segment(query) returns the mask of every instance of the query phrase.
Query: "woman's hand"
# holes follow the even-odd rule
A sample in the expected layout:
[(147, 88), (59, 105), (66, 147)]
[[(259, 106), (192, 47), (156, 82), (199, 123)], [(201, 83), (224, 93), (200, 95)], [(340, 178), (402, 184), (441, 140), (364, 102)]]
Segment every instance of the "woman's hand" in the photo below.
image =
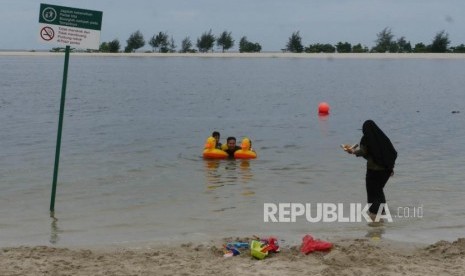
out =
[(356, 144), (352, 146), (348, 144), (342, 144), (341, 146), (344, 150), (345, 151), (349, 153), (350, 154), (354, 154), (356, 149), (358, 146), (358, 144)]

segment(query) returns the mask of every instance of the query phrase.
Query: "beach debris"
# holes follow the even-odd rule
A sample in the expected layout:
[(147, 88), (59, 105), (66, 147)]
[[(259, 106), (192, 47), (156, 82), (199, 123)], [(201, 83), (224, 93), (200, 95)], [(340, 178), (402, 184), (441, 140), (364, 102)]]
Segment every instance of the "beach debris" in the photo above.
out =
[(258, 240), (259, 240), (264, 244), (266, 245), (264, 249), (261, 251), (265, 251), (275, 253), (279, 252), (280, 250), (277, 239), (276, 237), (272, 236), (269, 237), (264, 239), (260, 239), (259, 237), (253, 236)]
[(240, 255), (245, 250), (250, 249), (250, 254), (257, 259), (264, 259), (270, 253), (276, 253), (280, 251), (280, 248), (278, 244), (278, 239), (274, 236), (263, 238), (254, 235), (252, 238), (246, 238), (242, 240), (238, 240), (230, 242), (226, 242), (223, 246), (224, 257), (226, 258)]
[(223, 255), (225, 258), (240, 255), (241, 252), (236, 248), (233, 246), (223, 245), (224, 251), (224, 255)]
[(303, 239), (300, 251), (306, 255), (312, 252), (317, 251), (326, 251), (331, 249), (332, 247), (332, 243), (324, 241), (319, 240), (315, 240), (311, 235), (308, 234), (303, 237)]
[(249, 247), (249, 243), (247, 242), (233, 242), (231, 243), (227, 243), (227, 247), (241, 248), (243, 248), (248, 249)]
[(223, 244), (224, 257), (229, 257), (236, 256), (241, 254), (241, 249), (248, 249), (249, 247), (249, 241), (248, 243), (249, 238), (247, 238), (246, 241), (238, 241), (228, 242), (225, 244)]
[(268, 256), (268, 251), (264, 250), (266, 246), (265, 244), (258, 240), (252, 240), (250, 244), (251, 254), (251, 256), (256, 257), (254, 258), (259, 259), (261, 260)]
[(250, 245), (251, 255), (256, 258), (261, 260), (265, 258), (270, 253), (276, 253), (280, 251), (279, 244), (278, 246), (277, 238), (273, 236), (271, 236), (267, 238), (259, 238), (258, 236), (254, 236), (254, 240), (251, 241)]
[(223, 255), (225, 258), (229, 257), (233, 257), (234, 256), (233, 252), (227, 252)]

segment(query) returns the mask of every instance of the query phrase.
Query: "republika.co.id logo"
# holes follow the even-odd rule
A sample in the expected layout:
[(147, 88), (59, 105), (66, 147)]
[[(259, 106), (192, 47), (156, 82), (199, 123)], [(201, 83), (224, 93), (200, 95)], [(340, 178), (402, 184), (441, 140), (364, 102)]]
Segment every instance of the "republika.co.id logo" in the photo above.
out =
[(317, 222), (361, 222), (364, 220), (369, 223), (374, 222), (393, 222), (393, 217), (398, 218), (405, 218), (412, 217), (421, 218), (423, 215), (423, 207), (414, 207), (414, 213), (406, 212), (406, 207), (399, 207), (397, 210), (397, 215), (392, 215), (386, 203), (380, 204), (377, 214), (370, 213), (369, 210), (372, 204), (351, 203), (347, 205), (343, 203), (318, 203), (314, 204), (308, 203), (304, 204), (300, 203), (264, 203), (264, 222), (294, 222), (305, 219), (308, 222), (314, 223)]

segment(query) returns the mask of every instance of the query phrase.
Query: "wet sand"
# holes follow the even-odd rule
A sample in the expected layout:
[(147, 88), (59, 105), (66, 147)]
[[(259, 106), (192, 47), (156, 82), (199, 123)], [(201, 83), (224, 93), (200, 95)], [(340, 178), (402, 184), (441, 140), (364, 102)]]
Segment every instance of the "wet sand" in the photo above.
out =
[(268, 275), (413, 275), (465, 275), (465, 237), (452, 242), (440, 241), (428, 246), (403, 243), (385, 240), (365, 239), (343, 239), (331, 242), (335, 245), (329, 252), (315, 252), (305, 255), (299, 251), (299, 245), (282, 246), (281, 252), (272, 254), (263, 260), (257, 260), (250, 256), (248, 250), (244, 249), (240, 255), (227, 258), (223, 256), (222, 244), (232, 239), (194, 244), (190, 243), (177, 245), (135, 246), (96, 248), (65, 248), (45, 246), (5, 248), (0, 249), (0, 275)]

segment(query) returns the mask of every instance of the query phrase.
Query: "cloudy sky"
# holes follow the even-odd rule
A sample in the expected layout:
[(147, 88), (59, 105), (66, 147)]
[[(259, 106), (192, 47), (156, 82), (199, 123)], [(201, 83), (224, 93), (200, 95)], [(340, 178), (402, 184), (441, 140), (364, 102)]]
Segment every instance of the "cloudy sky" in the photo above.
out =
[[(1, 7), (0, 12), (0, 50), (17, 49), (27, 50), (38, 49), (50, 49), (49, 45), (41, 44), (38, 40), (39, 27), (38, 23), (40, 3), (103, 11), (101, 42), (119, 39), (123, 49), (131, 33), (140, 30), (147, 42), (155, 34), (163, 30), (173, 37), (178, 46), (185, 37), (189, 36), (194, 43), (201, 34), (211, 29), (215, 36), (226, 30), (231, 32), (236, 44), (232, 50), (238, 50), (237, 43), (242, 36), (247, 36), (249, 41), (261, 43), (263, 51), (278, 51), (284, 47), (293, 32), (299, 31), (305, 46), (316, 43), (327, 43), (348, 42), (352, 44), (360, 43), (371, 48), (379, 33), (386, 27), (390, 28), (395, 39), (404, 36), (413, 46), (420, 42), (430, 44), (437, 33), (443, 30), (448, 34), (451, 42), (450, 47), (465, 43), (465, 0), (228, 0), (124, 0), (0, 0)], [(150, 46), (146, 45), (143, 49), (149, 50)]]

